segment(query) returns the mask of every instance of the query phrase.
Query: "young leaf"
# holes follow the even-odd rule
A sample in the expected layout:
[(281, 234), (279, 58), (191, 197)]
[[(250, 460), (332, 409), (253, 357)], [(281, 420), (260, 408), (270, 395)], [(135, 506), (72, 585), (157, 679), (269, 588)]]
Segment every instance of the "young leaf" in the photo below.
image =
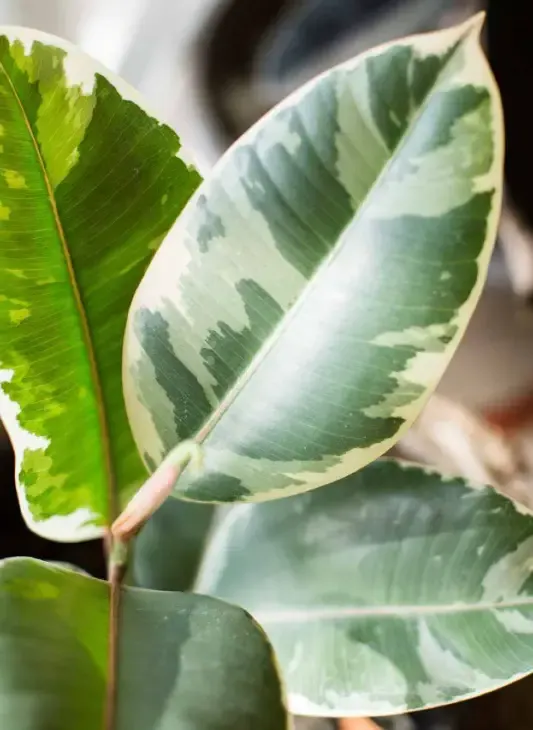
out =
[[(171, 727), (195, 730), (280, 730), (287, 727), (287, 716), (271, 649), (262, 632), (243, 610), (206, 597), (126, 588), (122, 595), (122, 629), (118, 670), (116, 730), (163, 730)], [(109, 598), (108, 587), (100, 581), (29, 559), (12, 559), (0, 564), (0, 727), (17, 729), (92, 730), (102, 727), (105, 697)]]
[(533, 667), (533, 518), (519, 513), (513, 504), (489, 488), (475, 488), (458, 478), (448, 479), (424, 469), (390, 461), (379, 461), (327, 488), (271, 504), (235, 506), (216, 532), (205, 557), (196, 588), (246, 607), (264, 627), (276, 650), (289, 691), (289, 707), (293, 713), (323, 716), (384, 715), (448, 703), (490, 691), (530, 673)]
[(50, 539), (70, 541), (98, 536), (104, 523), (110, 523), (144, 477), (144, 470), (130, 434), (121, 391), (121, 351), (128, 306), (152, 254), (199, 182), (199, 175), (180, 159), (180, 143), (174, 132), (144, 111), (135, 92), (68, 43), (40, 32), (16, 28), (0, 28), (0, 415), (11, 437), (17, 458), (17, 483), (23, 514), (32, 530)]
[(462, 26), (385, 45), (321, 75), (278, 106), (238, 141), (226, 154), (186, 208), (173, 232), (157, 253), (135, 297), (129, 318), (125, 349), (125, 389), (128, 412), (137, 443), (152, 467), (181, 440), (191, 438), (203, 445), (205, 470), (199, 477), (188, 467), (177, 483), (176, 494), (192, 500), (229, 502), (271, 499), (324, 485), (353, 472), (384, 453), (409, 428), (452, 356), (477, 301), (484, 280), (498, 223), (502, 179), (503, 133), (499, 94), (479, 45), (479, 17)]

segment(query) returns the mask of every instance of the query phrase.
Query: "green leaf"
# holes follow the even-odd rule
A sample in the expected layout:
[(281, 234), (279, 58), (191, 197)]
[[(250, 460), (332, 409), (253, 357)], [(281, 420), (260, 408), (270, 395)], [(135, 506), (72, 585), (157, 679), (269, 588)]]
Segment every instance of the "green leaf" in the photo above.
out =
[(289, 690), (289, 708), (293, 713), (323, 716), (384, 715), (453, 702), (493, 690), (533, 671), (533, 520), (490, 488), (475, 488), (458, 478), (448, 479), (420, 468), (390, 461), (379, 461), (327, 488), (269, 504), (236, 506), (221, 524), (207, 551), (197, 585), (198, 590), (243, 605), (263, 625), (275, 648)]
[(125, 389), (128, 412), (137, 443), (151, 465), (157, 465), (180, 440), (192, 438), (205, 447), (205, 472), (197, 477), (189, 467), (178, 482), (175, 494), (192, 500), (228, 502), (273, 499), (321, 486), (354, 472), (384, 453), (409, 427), (442, 374), (465, 329), (482, 289), (498, 223), (502, 180), (503, 132), (499, 94), (479, 45), (479, 17), (463, 26), (382, 46), (326, 73), (296, 92), (250, 130), (227, 153), (185, 209), (172, 235), (162, 245), (136, 294), (129, 318), (125, 350)]
[[(243, 610), (206, 597), (126, 588), (122, 594), (116, 730), (261, 730), (280, 730), (288, 726), (281, 688), (270, 648), (263, 633)], [(0, 564), (0, 727), (21, 730), (93, 730), (102, 727), (106, 681), (109, 598), (108, 586), (100, 581), (27, 559), (11, 559)]]
[(144, 111), (135, 92), (68, 43), (32, 30), (0, 28), (0, 413), (16, 450), (18, 491), (24, 516), (32, 530), (51, 539), (68, 541), (96, 537), (146, 476), (129, 430), (121, 389), (122, 339), (131, 298), (157, 246), (200, 181), (199, 176), (180, 159), (180, 143), (174, 132)]
[(180, 591), (190, 590), (194, 582), (206, 542), (215, 514), (215, 508), (210, 505), (191, 503), (169, 498), (147, 522), (134, 541), (129, 578), (134, 585), (157, 590)]

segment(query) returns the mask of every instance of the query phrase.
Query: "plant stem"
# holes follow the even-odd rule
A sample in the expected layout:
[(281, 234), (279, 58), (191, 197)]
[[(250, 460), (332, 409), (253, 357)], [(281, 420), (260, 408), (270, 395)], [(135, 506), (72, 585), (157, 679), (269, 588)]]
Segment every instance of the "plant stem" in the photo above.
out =
[(131, 500), (120, 516), (116, 517), (106, 536), (106, 548), (108, 559), (108, 579), (110, 594), (108, 637), (108, 656), (104, 730), (115, 730), (117, 714), (117, 693), (118, 677), (120, 601), (122, 581), (126, 571), (128, 556), (128, 543), (144, 523), (163, 502), (169, 494), (184, 468), (191, 462), (196, 471), (201, 468), (202, 454), (200, 447), (193, 441), (185, 441), (172, 450), (156, 472), (152, 475)]
[(119, 636), (120, 601), (122, 581), (125, 573), (127, 561), (127, 547), (122, 543), (113, 539), (110, 532), (107, 536), (108, 566), (108, 579), (110, 595), (108, 636), (108, 657), (104, 725), (104, 730), (115, 730), (116, 725), (117, 703)]
[(192, 468), (198, 473), (202, 467), (202, 449), (193, 441), (184, 441), (169, 453), (162, 463), (132, 498), (118, 518), (113, 523), (111, 528), (112, 538), (126, 544), (139, 530), (146, 521), (163, 503), (169, 495), (184, 469), (191, 463)]

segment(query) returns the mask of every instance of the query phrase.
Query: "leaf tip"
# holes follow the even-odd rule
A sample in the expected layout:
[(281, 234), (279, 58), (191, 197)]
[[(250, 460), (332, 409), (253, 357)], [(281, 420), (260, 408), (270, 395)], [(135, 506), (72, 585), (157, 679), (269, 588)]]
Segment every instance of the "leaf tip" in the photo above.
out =
[(473, 36), (479, 40), (483, 28), (485, 23), (486, 17), (486, 11), (480, 11), (467, 20), (464, 24), (463, 27), (465, 31), (465, 36)]

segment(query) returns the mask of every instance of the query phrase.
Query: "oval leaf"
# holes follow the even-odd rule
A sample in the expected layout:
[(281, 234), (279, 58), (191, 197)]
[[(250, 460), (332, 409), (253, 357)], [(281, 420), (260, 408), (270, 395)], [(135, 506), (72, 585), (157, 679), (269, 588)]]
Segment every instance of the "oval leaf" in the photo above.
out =
[(412, 422), (442, 374), (469, 320), (484, 280), (498, 221), (502, 175), (503, 130), (498, 92), (479, 45), (479, 20), (442, 32), (402, 40), (371, 51), (315, 79), (266, 116), (229, 150), (192, 200), (153, 261), (135, 297), (128, 324), (125, 354), (126, 402), (136, 441), (150, 464), (157, 464), (181, 439), (194, 438), (205, 447), (205, 472), (198, 478), (189, 467), (176, 485), (176, 494), (198, 501), (262, 500), (304, 491), (354, 472), (389, 449)]
[[(202, 730), (280, 730), (288, 726), (282, 691), (269, 644), (262, 632), (243, 610), (206, 597), (126, 588), (122, 592), (120, 653), (118, 671), (116, 730), (162, 730), (169, 727)], [(94, 730), (103, 726), (106, 677), (109, 592), (106, 583), (28, 559), (12, 559), (0, 564), (0, 724), (2, 728), (73, 730)]]
[(323, 716), (386, 715), (457, 701), (498, 688), (533, 671), (533, 518), (518, 513), (512, 503), (489, 488), (473, 488), (459, 478), (449, 479), (413, 466), (382, 460), (329, 487), (270, 504), (236, 506), (215, 533), (205, 558), (196, 588), (246, 607), (264, 627), (276, 650), (289, 691), (289, 707), (293, 713)]
[(131, 298), (156, 247), (199, 182), (199, 176), (179, 158), (180, 142), (174, 133), (143, 110), (135, 92), (68, 43), (35, 31), (0, 27), (0, 412), (16, 451), (19, 496), (25, 520), (33, 531), (56, 540), (88, 539), (101, 533), (101, 526), (114, 520), (121, 506), (144, 479), (145, 472), (129, 430), (121, 390), (122, 339)]

